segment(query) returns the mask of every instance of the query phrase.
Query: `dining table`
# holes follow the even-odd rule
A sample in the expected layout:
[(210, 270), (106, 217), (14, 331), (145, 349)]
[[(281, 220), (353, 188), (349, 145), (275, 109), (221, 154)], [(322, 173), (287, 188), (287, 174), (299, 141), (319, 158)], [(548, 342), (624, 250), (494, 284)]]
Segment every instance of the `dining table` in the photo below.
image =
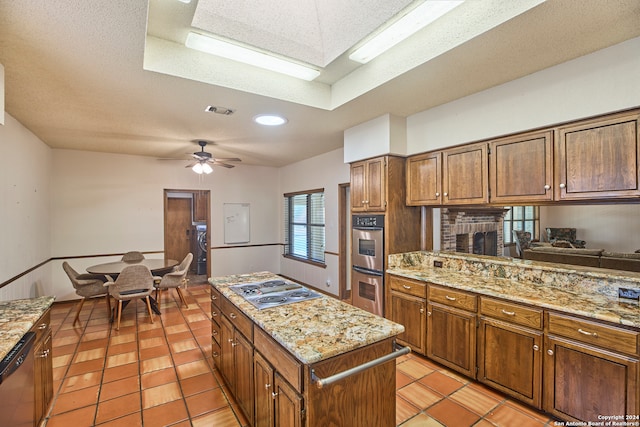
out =
[[(85, 268), (88, 273), (106, 276), (109, 281), (114, 281), (121, 272), (127, 267), (133, 265), (145, 265), (151, 272), (152, 276), (162, 276), (167, 273), (172, 271), (179, 263), (179, 261), (172, 259), (145, 259), (147, 258), (137, 261), (118, 261), (98, 264)], [(150, 304), (153, 311), (157, 314), (161, 314), (156, 301), (151, 295), (150, 298)], [(123, 309), (128, 303), (128, 301), (123, 301)]]

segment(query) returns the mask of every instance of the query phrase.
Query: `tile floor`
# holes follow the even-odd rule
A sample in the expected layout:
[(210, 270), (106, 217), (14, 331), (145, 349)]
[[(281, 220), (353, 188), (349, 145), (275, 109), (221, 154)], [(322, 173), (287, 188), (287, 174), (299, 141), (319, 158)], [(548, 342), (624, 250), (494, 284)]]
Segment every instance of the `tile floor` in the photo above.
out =
[[(72, 325), (75, 309), (75, 302), (56, 303), (52, 308), (54, 396), (45, 427), (126, 426), (197, 426), (236, 427), (245, 426), (246, 422), (219, 376), (212, 368), (209, 288), (206, 283), (196, 284), (192, 282), (185, 295), (190, 307), (179, 309), (179, 299), (173, 290), (161, 293), (159, 304), (162, 314), (151, 324), (142, 301), (133, 302), (124, 310), (120, 332), (110, 325), (104, 299), (89, 301), (83, 307), (80, 324)], [(427, 426), (534, 426), (553, 425), (552, 419), (483, 386), (456, 374), (415, 354), (410, 354), (397, 359), (396, 424), (404, 427)]]

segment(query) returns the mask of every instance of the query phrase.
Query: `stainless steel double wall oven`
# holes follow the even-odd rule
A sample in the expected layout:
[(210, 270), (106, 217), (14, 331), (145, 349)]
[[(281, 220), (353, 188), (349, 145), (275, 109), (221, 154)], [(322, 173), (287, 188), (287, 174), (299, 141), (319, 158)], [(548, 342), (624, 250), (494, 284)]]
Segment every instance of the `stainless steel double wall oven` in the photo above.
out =
[(352, 279), (351, 284), (353, 305), (380, 316), (384, 316), (384, 308), (383, 304), (384, 298), (384, 215), (353, 215), (352, 220)]

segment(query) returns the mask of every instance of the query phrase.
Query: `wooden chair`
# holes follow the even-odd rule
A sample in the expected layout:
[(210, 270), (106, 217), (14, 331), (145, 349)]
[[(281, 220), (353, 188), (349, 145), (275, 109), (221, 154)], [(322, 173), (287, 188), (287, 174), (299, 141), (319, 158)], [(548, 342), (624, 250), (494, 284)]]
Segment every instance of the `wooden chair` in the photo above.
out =
[(79, 304), (73, 324), (78, 322), (80, 312), (86, 299), (89, 298), (105, 296), (105, 297), (109, 312), (111, 311), (110, 300), (109, 301), (108, 291), (104, 286), (104, 284), (107, 280), (106, 276), (90, 274), (80, 274), (76, 271), (65, 261), (62, 265), (63, 269), (68, 276), (74, 288), (77, 295), (82, 297)]
[(154, 323), (154, 320), (149, 297), (154, 288), (154, 280), (149, 269), (143, 265), (133, 265), (125, 267), (114, 282), (107, 282), (103, 285), (108, 287), (109, 293), (112, 297), (118, 301), (117, 312), (117, 323), (116, 330), (119, 330), (122, 311), (122, 302), (141, 298), (145, 299), (151, 323)]
[(187, 280), (186, 277), (193, 259), (193, 253), (188, 253), (180, 264), (175, 267), (174, 271), (168, 273), (161, 277), (157, 276), (154, 277), (156, 290), (156, 300), (158, 300), (158, 294), (160, 289), (166, 289), (175, 288), (179, 296), (181, 301), (186, 307), (188, 310), (188, 305), (181, 290), (182, 285), (186, 288), (187, 284)]
[(128, 262), (138, 262), (144, 260), (145, 258), (144, 254), (138, 251), (132, 251), (125, 253), (122, 257), (121, 261)]

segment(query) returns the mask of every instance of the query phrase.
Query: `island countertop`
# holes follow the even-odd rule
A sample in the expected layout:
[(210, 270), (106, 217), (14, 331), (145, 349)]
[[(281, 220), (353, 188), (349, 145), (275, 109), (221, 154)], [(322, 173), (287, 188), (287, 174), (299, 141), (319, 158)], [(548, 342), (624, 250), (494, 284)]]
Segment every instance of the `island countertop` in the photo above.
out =
[(281, 277), (269, 272), (256, 273), (209, 278), (209, 283), (219, 291), (255, 323), (303, 363), (310, 364), (392, 337), (404, 332), (403, 326), (340, 301), (335, 298), (327, 296), (266, 309), (259, 310), (229, 288), (231, 285), (277, 279), (282, 279)]
[(54, 297), (49, 296), (39, 297), (39, 298), (4, 301), (0, 302), (0, 360), (2, 360), (7, 354), (18, 342), (34, 325), (37, 321), (53, 303)]

